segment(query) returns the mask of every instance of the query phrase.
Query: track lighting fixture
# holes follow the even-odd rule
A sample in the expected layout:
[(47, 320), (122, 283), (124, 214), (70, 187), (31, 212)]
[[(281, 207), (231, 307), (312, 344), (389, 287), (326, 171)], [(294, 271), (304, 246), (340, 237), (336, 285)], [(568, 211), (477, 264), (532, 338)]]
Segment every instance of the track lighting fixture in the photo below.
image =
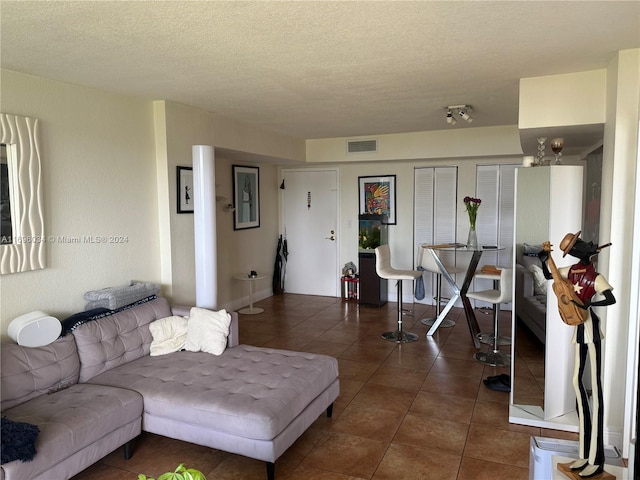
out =
[(469, 123), (473, 122), (473, 118), (469, 114), (472, 110), (471, 106), (465, 105), (454, 105), (446, 107), (447, 114), (446, 115), (446, 120), (448, 124), (452, 125), (456, 125), (455, 115), (460, 116), (464, 120)]
[(458, 113), (463, 119), (469, 123), (471, 123), (473, 120), (466, 111), (462, 110), (461, 109)]
[(454, 125), (457, 123), (455, 119), (452, 114), (451, 110), (449, 108), (447, 111), (446, 120), (448, 124)]

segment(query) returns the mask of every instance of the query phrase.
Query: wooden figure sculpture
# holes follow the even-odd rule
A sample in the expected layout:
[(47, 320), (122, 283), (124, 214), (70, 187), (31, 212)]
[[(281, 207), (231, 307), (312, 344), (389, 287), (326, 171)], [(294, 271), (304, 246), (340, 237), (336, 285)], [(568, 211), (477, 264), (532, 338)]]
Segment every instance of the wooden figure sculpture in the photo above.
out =
[[(574, 234), (568, 233), (562, 240), (559, 247), (563, 252), (563, 257), (568, 254), (580, 260), (570, 267), (557, 268), (550, 255), (551, 245), (548, 241), (543, 244), (543, 250), (538, 255), (542, 262), (542, 268), (547, 279), (554, 279), (553, 288), (558, 300), (560, 314), (564, 322), (576, 326), (572, 341), (575, 345), (575, 361), (573, 379), (573, 386), (576, 393), (579, 423), (579, 459), (567, 465), (569, 472), (581, 478), (594, 477), (601, 474), (610, 477), (604, 470), (604, 454), (603, 397), (601, 380), (602, 360), (601, 342), (604, 338), (600, 326), (600, 320), (591, 307), (612, 305), (616, 302), (611, 286), (604, 277), (596, 271), (591, 259), (610, 244), (598, 246), (579, 238), (581, 231)], [(583, 380), (588, 357), (590, 367), (593, 402), (591, 410), (588, 395)], [(596, 293), (605, 298), (591, 302)], [(547, 268), (547, 260), (553, 272)]]

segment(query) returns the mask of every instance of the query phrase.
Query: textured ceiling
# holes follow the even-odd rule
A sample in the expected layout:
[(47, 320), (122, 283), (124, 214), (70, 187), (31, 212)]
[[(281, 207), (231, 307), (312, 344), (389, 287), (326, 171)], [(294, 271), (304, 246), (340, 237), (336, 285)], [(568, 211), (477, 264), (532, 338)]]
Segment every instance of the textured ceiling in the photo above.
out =
[[(604, 68), (618, 50), (640, 47), (640, 1), (604, 1), (428, 1), (324, 2), (262, 1), (258, 2), (186, 1), (0, 1), (1, 68), (153, 100), (164, 99), (195, 106), (269, 130), (300, 138), (320, 138), (518, 124), (518, 79)], [(448, 127), (444, 120), (444, 106), (463, 103), (473, 105), (475, 122)]]

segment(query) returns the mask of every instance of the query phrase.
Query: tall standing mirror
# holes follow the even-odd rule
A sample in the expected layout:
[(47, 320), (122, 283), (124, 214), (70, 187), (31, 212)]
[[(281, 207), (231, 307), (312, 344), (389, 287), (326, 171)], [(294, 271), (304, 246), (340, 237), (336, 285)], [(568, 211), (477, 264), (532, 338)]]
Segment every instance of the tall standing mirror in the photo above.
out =
[(1, 150), (0, 171), (1, 175), (0, 204), (1, 223), (0, 240), (0, 273), (5, 274), (40, 269), (45, 267), (45, 246), (41, 166), (37, 119), (0, 113), (0, 140)]
[[(512, 386), (510, 410), (510, 422), (560, 430), (577, 431), (577, 417), (575, 411), (575, 394), (572, 387), (573, 351), (571, 340), (573, 328), (563, 323), (559, 315), (556, 299), (549, 284), (544, 277), (538, 279), (540, 288), (545, 287), (545, 291), (536, 290), (536, 276), (543, 274), (540, 268), (537, 274), (535, 267), (540, 265), (537, 254), (543, 242), (549, 240), (554, 245), (552, 255), (558, 266), (570, 265), (571, 259), (563, 257), (557, 245), (567, 232), (576, 232), (581, 229), (582, 211), (583, 166), (556, 165), (532, 168), (520, 168), (516, 170), (515, 202), (514, 254), (515, 268), (513, 324), (514, 340), (512, 346)], [(533, 345), (524, 334), (524, 328), (543, 344), (544, 354), (540, 359), (534, 359)]]

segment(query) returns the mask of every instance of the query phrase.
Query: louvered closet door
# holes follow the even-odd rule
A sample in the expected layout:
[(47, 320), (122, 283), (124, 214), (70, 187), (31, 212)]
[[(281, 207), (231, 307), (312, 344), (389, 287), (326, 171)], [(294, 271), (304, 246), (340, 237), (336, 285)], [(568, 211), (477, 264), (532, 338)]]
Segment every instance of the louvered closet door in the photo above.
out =
[[(514, 196), (515, 170), (519, 165), (502, 164), (504, 165), (477, 165), (476, 186), (476, 197), (482, 200), (478, 213), (476, 226), (479, 245), (497, 245), (505, 248), (497, 252), (484, 251), (478, 269), (485, 265), (495, 265), (499, 267), (511, 267), (512, 261), (513, 230), (514, 224)], [(475, 290), (493, 289), (491, 281), (476, 279), (471, 289)]]
[[(419, 244), (427, 244), (451, 243), (456, 242), (456, 225), (457, 167), (426, 167), (424, 168), (416, 168), (414, 172), (414, 239), (416, 268)], [(418, 302), (433, 305), (435, 293), (435, 275), (425, 273), (423, 277), (425, 286), (425, 298)], [(455, 252), (442, 252), (441, 257), (445, 264), (456, 264)], [(442, 295), (446, 297), (451, 296), (452, 290), (444, 281)]]

